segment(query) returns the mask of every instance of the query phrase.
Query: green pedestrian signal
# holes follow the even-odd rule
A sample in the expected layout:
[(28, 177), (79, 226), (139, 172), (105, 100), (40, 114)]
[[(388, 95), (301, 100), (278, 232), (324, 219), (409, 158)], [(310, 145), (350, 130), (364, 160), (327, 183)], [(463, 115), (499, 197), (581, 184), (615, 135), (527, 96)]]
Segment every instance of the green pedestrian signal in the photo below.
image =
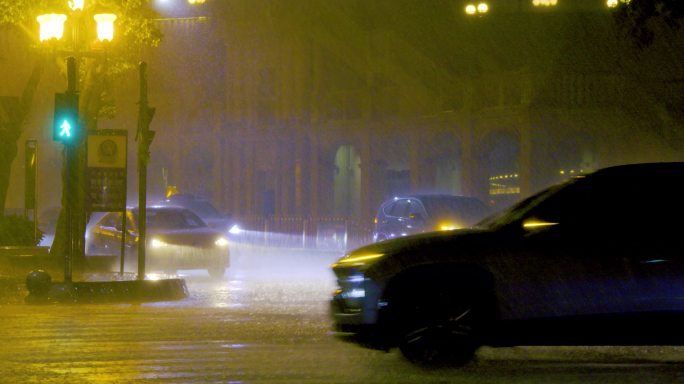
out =
[(72, 92), (55, 93), (55, 105), (53, 127), (53, 140), (68, 144), (76, 143), (79, 140), (80, 128), (78, 120), (79, 116), (78, 111), (79, 95)]

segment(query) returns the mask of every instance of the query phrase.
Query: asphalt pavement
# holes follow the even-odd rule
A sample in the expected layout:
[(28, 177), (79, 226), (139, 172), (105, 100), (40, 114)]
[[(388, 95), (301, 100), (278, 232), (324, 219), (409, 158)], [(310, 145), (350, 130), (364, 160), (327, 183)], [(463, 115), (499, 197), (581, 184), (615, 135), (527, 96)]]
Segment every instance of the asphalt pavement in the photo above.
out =
[[(425, 370), (407, 363), (397, 351), (386, 352), (370, 350), (345, 342), (333, 333), (327, 311), (328, 300), (335, 285), (329, 266), (340, 254), (245, 248), (237, 252), (223, 280), (212, 279), (202, 270), (180, 271), (178, 276), (187, 282), (189, 295), (184, 299), (137, 304), (27, 305), (21, 300), (5, 300), (0, 303), (0, 334), (0, 383), (422, 383), (602, 383), (684, 383), (684, 348), (655, 346), (636, 347), (543, 347), (482, 348), (472, 363), (460, 369)], [(23, 295), (14, 284), (4, 284), (5, 297)]]

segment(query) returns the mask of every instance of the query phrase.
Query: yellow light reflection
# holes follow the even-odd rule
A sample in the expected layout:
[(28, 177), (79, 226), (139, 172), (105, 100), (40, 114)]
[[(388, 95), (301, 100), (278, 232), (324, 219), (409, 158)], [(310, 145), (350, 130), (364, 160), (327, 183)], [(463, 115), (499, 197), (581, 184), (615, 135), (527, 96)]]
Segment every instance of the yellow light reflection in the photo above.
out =
[(527, 220), (523, 223), (523, 227), (527, 229), (528, 229), (553, 226), (558, 224), (559, 223), (552, 222), (548, 222), (540, 220), (534, 219), (529, 219), (531, 220)]
[(378, 258), (383, 256), (384, 254), (380, 253), (378, 254), (362, 254), (354, 256), (349, 256), (342, 259), (338, 261), (338, 263), (333, 265), (342, 264), (356, 263), (358, 262), (365, 261)]

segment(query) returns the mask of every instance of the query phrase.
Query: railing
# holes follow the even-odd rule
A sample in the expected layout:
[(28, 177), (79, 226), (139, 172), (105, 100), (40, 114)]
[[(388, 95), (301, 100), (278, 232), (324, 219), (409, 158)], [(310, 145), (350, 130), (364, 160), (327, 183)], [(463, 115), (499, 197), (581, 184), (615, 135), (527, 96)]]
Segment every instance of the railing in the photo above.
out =
[(373, 240), (371, 234), (372, 228), (368, 225), (364, 225), (356, 221), (342, 218), (319, 218), (315, 219), (309, 218), (285, 217), (247, 217), (238, 219), (241, 230), (239, 234), (233, 235), (233, 240), (242, 243), (258, 245), (297, 248), (310, 248), (340, 250), (352, 249), (369, 243)]

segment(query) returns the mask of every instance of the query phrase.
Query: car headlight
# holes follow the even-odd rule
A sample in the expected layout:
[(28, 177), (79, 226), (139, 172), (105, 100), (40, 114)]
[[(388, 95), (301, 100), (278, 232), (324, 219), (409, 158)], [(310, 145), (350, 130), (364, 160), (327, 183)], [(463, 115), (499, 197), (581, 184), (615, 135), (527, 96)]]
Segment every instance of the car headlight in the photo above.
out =
[(447, 221), (443, 221), (445, 222), (440, 222), (437, 227), (438, 230), (443, 231), (447, 231), (459, 229), (463, 228), (463, 226), (459, 225), (459, 223)]
[(228, 244), (228, 240), (223, 237), (220, 237), (213, 243), (217, 246), (222, 247), (226, 247)]
[(234, 234), (238, 234), (242, 232), (241, 228), (236, 224), (235, 224), (229, 229), (229, 233)]
[(164, 247), (168, 245), (167, 243), (161, 240), (154, 238), (153, 238), (150, 243), (150, 244), (153, 248), (157, 248)]

